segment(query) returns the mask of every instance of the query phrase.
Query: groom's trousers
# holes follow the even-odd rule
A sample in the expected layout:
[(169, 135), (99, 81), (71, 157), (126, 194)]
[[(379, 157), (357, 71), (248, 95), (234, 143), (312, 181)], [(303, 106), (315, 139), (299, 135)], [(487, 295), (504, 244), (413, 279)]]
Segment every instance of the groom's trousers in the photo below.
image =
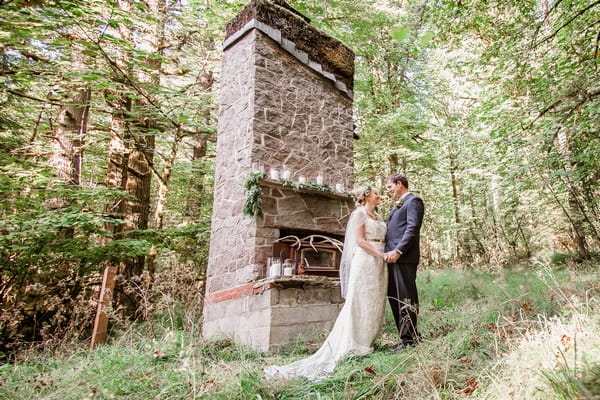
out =
[(397, 328), (402, 342), (409, 344), (413, 344), (420, 340), (420, 335), (417, 329), (417, 322), (418, 306), (419, 302), (416, 284), (417, 264), (398, 263), (388, 264), (389, 275), (388, 284), (388, 298)]

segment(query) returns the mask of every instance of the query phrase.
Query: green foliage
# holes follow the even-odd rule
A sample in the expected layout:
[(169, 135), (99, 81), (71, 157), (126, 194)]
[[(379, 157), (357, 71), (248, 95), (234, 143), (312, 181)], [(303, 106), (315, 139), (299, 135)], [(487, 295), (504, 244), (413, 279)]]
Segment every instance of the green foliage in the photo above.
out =
[(405, 40), (408, 36), (410, 32), (410, 29), (406, 27), (397, 27), (392, 30), (392, 36), (396, 41), (401, 42)]
[(552, 253), (550, 261), (553, 266), (557, 266), (564, 265), (568, 262), (568, 260), (573, 258), (574, 256), (573, 254), (559, 253)]
[[(418, 347), (399, 353), (388, 353), (388, 346), (397, 339), (389, 311), (384, 336), (378, 339), (373, 353), (363, 357), (350, 357), (339, 363), (333, 374), (321, 382), (308, 382), (304, 380), (264, 380), (261, 370), (268, 365), (279, 365), (307, 356), (305, 351), (264, 354), (237, 344), (228, 338), (205, 340), (200, 337), (196, 323), (178, 329), (169, 319), (152, 319), (143, 324), (123, 324), (124, 330), (112, 335), (111, 342), (92, 351), (82, 350), (86, 345), (75, 343), (62, 346), (59, 351), (22, 353), (23, 358), (0, 365), (0, 396), (15, 399), (79, 399), (93, 395), (100, 398), (144, 399), (153, 398), (242, 399), (316, 399), (331, 398), (420, 400), (426, 398), (455, 398), (468, 387), (467, 379), (476, 380), (477, 389), (468, 396), (473, 399), (500, 400), (511, 390), (521, 399), (571, 398), (575, 395), (591, 399), (598, 390), (598, 355), (593, 343), (598, 343), (598, 302), (590, 297), (597, 282), (595, 268), (579, 271), (577, 280), (565, 273), (530, 268), (505, 274), (454, 270), (420, 272), (418, 284), (421, 291), (421, 325), (425, 339)], [(533, 370), (519, 372), (520, 365), (511, 358), (513, 353), (519, 353), (518, 362), (555, 357), (555, 353), (539, 354), (543, 346), (532, 339), (537, 333), (542, 334), (549, 328), (539, 322), (550, 317), (544, 312), (529, 314), (526, 310), (510, 319), (513, 304), (523, 302), (519, 292), (519, 281), (531, 282), (535, 275), (553, 283), (535, 289), (538, 296), (551, 302), (560, 291), (568, 291), (571, 300), (591, 300), (588, 304), (564, 305), (560, 313), (562, 320), (555, 323), (559, 334), (570, 334), (571, 329), (581, 337), (576, 347), (564, 348), (563, 363), (542, 363)], [(519, 376), (525, 372), (531, 375), (533, 381), (526, 381), (532, 396), (519, 397), (525, 390)], [(443, 297), (449, 306), (441, 310), (430, 307), (434, 299)], [(573, 363), (573, 348), (586, 357), (586, 361)], [(572, 317), (578, 322), (571, 328), (568, 322)], [(446, 325), (444, 332), (433, 328)], [(531, 347), (519, 347), (531, 340)], [(164, 306), (173, 309), (173, 303)]]
[(232, 361), (249, 360), (260, 359), (261, 355), (260, 353), (249, 348), (240, 345), (225, 337), (221, 339), (215, 339), (207, 343), (200, 350), (202, 357), (215, 361)]
[[(2, 278), (0, 286), (0, 336), (2, 344), (0, 351), (6, 356), (29, 343), (57, 338), (68, 338), (87, 334), (93, 319), (93, 307), (89, 307), (89, 300), (94, 297), (94, 283), (107, 261), (114, 262), (148, 255), (153, 244), (159, 251), (170, 252), (175, 251), (190, 258), (202, 257), (203, 251), (192, 250), (200, 240), (207, 240), (207, 224), (187, 225), (159, 230), (131, 232), (132, 236), (111, 238), (105, 229), (106, 223), (120, 222), (104, 214), (104, 205), (119, 199), (126, 201), (129, 197), (118, 191), (101, 187), (89, 188), (66, 186), (47, 176), (44, 170), (20, 167), (4, 161), (0, 165), (0, 194), (4, 200), (0, 204), (0, 260), (0, 274)], [(200, 264), (203, 259), (195, 260)]]
[(312, 190), (328, 192), (335, 192), (335, 189), (331, 186), (327, 184), (318, 184), (314, 182), (308, 182), (302, 183), (288, 179), (281, 179), (280, 181), (284, 186), (292, 188), (294, 190), (310, 189)]
[[(252, 217), (262, 217), (263, 214), (261, 206), (262, 196), (262, 190), (259, 183), (260, 180), (267, 178), (267, 174), (263, 172), (253, 172), (248, 175), (243, 185), (246, 190), (246, 200), (243, 209), (243, 214)], [(319, 184), (312, 182), (308, 182), (302, 183), (288, 179), (281, 179), (280, 182), (285, 186), (297, 191), (305, 189), (335, 193), (336, 191), (333, 187), (327, 184)]]
[[(499, 2), (469, 0), (432, 2), (417, 0), (395, 2), (340, 0), (300, 0), (289, 2), (320, 28), (345, 42), (357, 54), (354, 93), (356, 125), (355, 158), (355, 183), (382, 185), (387, 174), (401, 171), (409, 175), (411, 190), (425, 198), (426, 212), (423, 233), (423, 266), (463, 265), (491, 270), (535, 258), (537, 254), (555, 253), (555, 263), (585, 259), (598, 250), (600, 157), (597, 37), (598, 4), (589, 0), (556, 1), (546, 11), (530, 0)], [(51, 330), (18, 336), (7, 321), (20, 288), (55, 287), (84, 300), (89, 283), (107, 261), (115, 262), (145, 256), (157, 248), (158, 271), (167, 273), (184, 265), (197, 270), (184, 279), (202, 279), (206, 266), (212, 198), (216, 112), (215, 87), (225, 24), (248, 2), (244, 1), (209, 2), (197, 0), (170, 3), (162, 15), (143, 2), (65, 1), (17, 1), (1, 2), (0, 87), (0, 273), (0, 296), (13, 296), (4, 308), (3, 337), (42, 340), (53, 337)], [(162, 230), (133, 231), (129, 237), (110, 237), (104, 225), (123, 222), (125, 216), (106, 216), (105, 205), (128, 199), (119, 192), (105, 190), (108, 143), (114, 115), (123, 116), (125, 123), (143, 138), (154, 138), (152, 202), (157, 198), (156, 182), (165, 167), (172, 165)], [(68, 187), (57, 181), (48, 166), (54, 149), (58, 109), (72, 102), (73, 91), (83, 86), (92, 90), (79, 187)], [(482, 296), (478, 290), (449, 281), (439, 286), (428, 305), (454, 323), (458, 316), (449, 312), (468, 297)], [(521, 313), (525, 304), (553, 315), (557, 303), (544, 303), (525, 287), (510, 293), (522, 302), (508, 302), (506, 313)], [(162, 54), (150, 53), (139, 44), (141, 27), (155, 26), (164, 17)], [(13, 318), (18, 326), (56, 324), (65, 314), (52, 314), (54, 302), (45, 302), (51, 311)], [(261, 194), (256, 178), (249, 186), (244, 215), (259, 216)], [(282, 181), (289, 188), (334, 191), (328, 186)], [(208, 140), (205, 157), (194, 156), (202, 141)], [(445, 321), (431, 329), (447, 333), (453, 326)], [(150, 61), (161, 61), (160, 75), (149, 67)], [(469, 345), (468, 337), (457, 337), (463, 352)], [(140, 79), (146, 73), (157, 73), (159, 80)], [(536, 277), (528, 277), (527, 284), (540, 288)], [(33, 290), (36, 301), (50, 292)], [(499, 315), (489, 312), (484, 318), (490, 323)], [(380, 208), (387, 211), (391, 201), (385, 198)], [(174, 144), (179, 144), (176, 156), (171, 156)], [(121, 33), (135, 30), (131, 38)], [(251, 387), (254, 376), (246, 376)]]
[[(580, 82), (596, 82), (598, 78), (592, 44), (595, 40), (585, 27), (597, 20), (598, 5), (588, 1), (558, 2), (545, 10), (526, 0), (489, 6), (488, 2), (462, 2), (462, 8), (448, 2), (444, 7), (435, 7), (427, 15), (432, 17), (438, 26), (451, 28), (438, 30), (438, 35), (447, 39), (461, 50), (477, 53), (473, 46), (479, 46), (482, 55), (479, 62), (463, 72), (468, 73), (474, 70), (484, 89), (472, 115), (495, 140), (495, 145), (502, 150), (497, 153), (497, 172), (509, 183), (503, 196), (514, 200), (516, 206), (505, 221), (510, 230), (524, 229), (520, 218), (514, 211), (530, 214), (532, 201), (549, 210), (539, 220), (531, 223), (539, 231), (545, 228), (550, 231), (553, 225), (562, 226), (561, 213), (573, 225), (570, 229), (580, 232), (599, 232), (592, 219), (585, 217), (595, 214), (596, 202), (589, 195), (598, 185), (588, 177), (596, 175), (595, 159), (589, 158), (573, 163), (582, 148), (589, 152), (598, 143), (590, 144), (588, 132), (590, 119), (587, 110), (597, 110), (598, 97), (591, 91), (576, 89)], [(530, 250), (531, 242), (538, 243), (544, 239), (531, 232), (525, 232), (516, 243)], [(577, 198), (579, 211), (560, 206), (568, 199)], [(523, 238), (528, 235), (535, 236), (530, 243)], [(521, 204), (519, 200), (527, 197), (527, 204)], [(548, 234), (561, 236), (557, 231)], [(524, 186), (514, 187), (515, 182)], [(446, 25), (451, 19), (454, 23)]]
[[(93, 309), (87, 302), (95, 298), (100, 273), (106, 264), (144, 258), (157, 252), (155, 270), (183, 268), (172, 261), (174, 257), (182, 264), (196, 268), (193, 282), (203, 279), (208, 253), (208, 232), (212, 207), (212, 181), (215, 123), (215, 102), (211, 94), (212, 74), (220, 65), (215, 50), (221, 44), (225, 24), (243, 4), (239, 1), (206, 3), (198, 1), (169, 3), (163, 14), (145, 4), (123, 2), (51, 0), (40, 2), (13, 1), (1, 3), (0, 27), (3, 31), (0, 48), (1, 73), (0, 78), (0, 197), (0, 341), (5, 352), (31, 344), (67, 340), (89, 331)], [(136, 199), (105, 187), (109, 133), (114, 131), (112, 115), (122, 116), (129, 129), (146, 138), (152, 135), (155, 142), (152, 164), (155, 179), (165, 165), (172, 164), (171, 191), (165, 206), (164, 230), (143, 229), (112, 237), (106, 227), (126, 222), (128, 215), (108, 214), (106, 207)], [(73, 103), (73, 92), (88, 87), (92, 93), (87, 124), (72, 140), (81, 140), (83, 155), (78, 186), (64, 186), (52, 168), (53, 155), (57, 155), (56, 139), (57, 115), (63, 105), (84, 107)], [(146, 51), (140, 44), (146, 37), (136, 32), (129, 36), (125, 32), (159, 27), (165, 17), (161, 54)], [(189, 163), (190, 155), (204, 139), (208, 140), (206, 155)], [(143, 74), (157, 74), (150, 62), (161, 62), (160, 78), (150, 82)], [(174, 140), (180, 140), (179, 154), (171, 155)], [(137, 137), (126, 137), (124, 145), (130, 148)]]
[(243, 209), (243, 214), (247, 216), (256, 217), (263, 217), (261, 204), (262, 198), (262, 190), (259, 184), (259, 180), (267, 178), (267, 174), (263, 172), (253, 172), (248, 175), (245, 180), (243, 185), (246, 190), (246, 200)]
[(585, 364), (583, 368), (571, 368), (567, 366), (560, 368), (556, 371), (544, 372), (544, 376), (552, 387), (557, 399), (564, 400), (569, 400), (575, 398), (580, 399), (594, 399), (600, 392), (600, 363)]
[[(94, 210), (110, 199), (125, 198), (119, 191), (101, 189), (84, 189), (76, 187), (53, 185), (52, 180), (41, 175), (32, 175), (30, 171), (23, 171), (22, 179), (14, 168), (10, 171), (12, 179), (6, 180), (0, 179), (0, 192), (5, 200), (3, 204), (3, 217), (0, 223), (0, 230), (4, 233), (0, 238), (0, 252), (5, 260), (10, 260), (10, 271), (15, 273), (21, 269), (35, 266), (39, 269), (51, 269), (67, 263), (85, 260), (96, 264), (107, 250), (102, 250), (97, 238), (106, 235), (102, 225), (110, 221), (102, 213)], [(122, 249), (113, 255), (118, 258), (138, 248), (140, 244), (136, 241), (127, 241), (116, 246)], [(58, 199), (64, 206), (57, 208), (44, 208), (44, 204), (50, 205)], [(73, 230), (75, 235), (64, 235), (66, 230)], [(33, 189), (29, 187), (32, 177), (35, 181)]]

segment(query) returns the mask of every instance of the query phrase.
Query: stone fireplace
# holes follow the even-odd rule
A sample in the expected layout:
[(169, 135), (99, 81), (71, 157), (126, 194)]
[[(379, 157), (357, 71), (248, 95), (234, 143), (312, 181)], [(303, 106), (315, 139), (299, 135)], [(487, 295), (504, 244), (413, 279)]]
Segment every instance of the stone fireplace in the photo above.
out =
[[(309, 335), (330, 330), (342, 303), (337, 276), (339, 250), (329, 242), (319, 242), (322, 237), (343, 241), (345, 225), (354, 206), (350, 196), (340, 188), (351, 188), (353, 184), (353, 134), (352, 101), (354, 53), (339, 41), (316, 29), (309, 20), (282, 1), (254, 0), (227, 25), (222, 65), (213, 212), (203, 320), (203, 336), (229, 335), (238, 342), (266, 351), (290, 344), (303, 335)], [(259, 166), (267, 172), (273, 169), (286, 174), (283, 181), (274, 176), (259, 180), (262, 216), (250, 217), (242, 214), (246, 196), (243, 181)], [(267, 258), (280, 255), (309, 263), (303, 275), (267, 277)], [(293, 245), (287, 237), (315, 237), (300, 246)], [(305, 181), (307, 185), (294, 185), (289, 183)]]

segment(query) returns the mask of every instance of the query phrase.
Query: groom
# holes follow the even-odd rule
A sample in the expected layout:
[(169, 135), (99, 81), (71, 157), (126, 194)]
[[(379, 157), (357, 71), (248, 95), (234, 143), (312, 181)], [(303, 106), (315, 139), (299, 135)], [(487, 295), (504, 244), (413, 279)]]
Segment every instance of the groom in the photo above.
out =
[(393, 351), (399, 351), (417, 343), (421, 339), (417, 329), (418, 297), (416, 283), (416, 276), (420, 255), (419, 240), (424, 211), (423, 200), (408, 191), (409, 182), (403, 174), (393, 174), (386, 181), (387, 192), (396, 200), (388, 219), (384, 258), (388, 265), (389, 276), (388, 285), (388, 297), (401, 341), (393, 347)]

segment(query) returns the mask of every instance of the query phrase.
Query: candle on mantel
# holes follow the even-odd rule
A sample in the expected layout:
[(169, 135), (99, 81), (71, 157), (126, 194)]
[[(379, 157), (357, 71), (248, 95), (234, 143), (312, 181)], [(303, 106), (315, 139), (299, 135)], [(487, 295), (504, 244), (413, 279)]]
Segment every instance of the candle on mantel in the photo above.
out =
[(258, 162), (253, 162), (252, 165), (252, 171), (256, 173), (257, 172), (264, 172), (264, 166), (262, 163)]
[(270, 178), (274, 180), (279, 180), (279, 171), (277, 169), (273, 168), (271, 168), (270, 171)]
[(335, 185), (336, 191), (341, 192), (343, 191), (343, 185), (340, 183), (336, 183), (336, 187)]
[(279, 262), (276, 263), (272, 264), (270, 268), (270, 276), (280, 276), (281, 274), (282, 264)]
[(284, 167), (283, 174), (282, 178), (284, 179), (288, 179), (289, 180), (291, 176), (291, 171), (288, 169)]
[(298, 182), (302, 184), (306, 183), (306, 178), (304, 176), (300, 176), (298, 180)]
[(293, 273), (293, 266), (291, 262), (292, 261), (288, 259), (287, 258), (283, 264), (283, 275), (286, 276), (291, 276)]
[(322, 185), (323, 183), (323, 179), (322, 175), (319, 174), (316, 179), (316, 183), (319, 185)]

